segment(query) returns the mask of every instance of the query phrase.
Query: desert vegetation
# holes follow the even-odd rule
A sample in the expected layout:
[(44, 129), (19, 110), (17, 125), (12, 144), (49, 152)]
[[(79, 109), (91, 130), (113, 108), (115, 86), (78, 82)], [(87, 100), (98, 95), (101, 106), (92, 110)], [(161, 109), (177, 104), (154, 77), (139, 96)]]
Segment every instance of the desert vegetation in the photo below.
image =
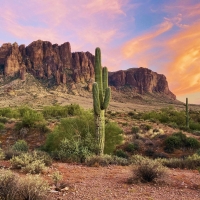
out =
[[(10, 163), (10, 170), (14, 169), (15, 173), (9, 170), (2, 171), (0, 181), (6, 180), (11, 185), (9, 192), (5, 188), (1, 188), (0, 194), (5, 195), (5, 193), (16, 196), (15, 199), (23, 197), (20, 196), (35, 195), (28, 191), (30, 189), (25, 187), (24, 180), (17, 178), (16, 170), (23, 174), (33, 174), (27, 177), (27, 181), (30, 182), (30, 187), (41, 187), (41, 197), (36, 195), (38, 199), (45, 199), (48, 194), (47, 184), (45, 181), (43, 186), (40, 178), (35, 179), (36, 174), (46, 174), (54, 162), (80, 163), (89, 167), (102, 167), (111, 165), (128, 166), (132, 167), (132, 176), (126, 181), (129, 183), (142, 182), (154, 182), (161, 179), (167, 175), (167, 171), (172, 168), (200, 170), (200, 145), (198, 132), (199, 130), (199, 118), (198, 113), (194, 111), (190, 111), (190, 125), (188, 128), (185, 122), (185, 111), (177, 110), (172, 107), (150, 112), (135, 112), (123, 113), (110, 111), (105, 114), (105, 134), (104, 155), (99, 155), (99, 148), (96, 135), (93, 110), (85, 110), (78, 105), (74, 104), (67, 106), (61, 106), (59, 105), (44, 107), (38, 110), (34, 110), (27, 106), (11, 108), (0, 108), (1, 117), (0, 120), (3, 125), (1, 132), (1, 140), (0, 159)], [(64, 189), (65, 185), (59, 184), (62, 175), (57, 172), (52, 176), (58, 190)], [(40, 145), (36, 147), (34, 141), (27, 139), (36, 133), (37, 137), (42, 137)], [(15, 135), (15, 140), (10, 142), (8, 147), (5, 137), (8, 131)], [(26, 193), (22, 194), (22, 188)], [(13, 189), (14, 185), (18, 189)]]

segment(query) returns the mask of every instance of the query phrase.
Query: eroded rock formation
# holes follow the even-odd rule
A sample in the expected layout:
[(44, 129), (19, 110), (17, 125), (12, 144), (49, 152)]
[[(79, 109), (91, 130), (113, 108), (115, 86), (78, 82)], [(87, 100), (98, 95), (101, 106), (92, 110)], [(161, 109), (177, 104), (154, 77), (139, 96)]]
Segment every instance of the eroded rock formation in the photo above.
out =
[[(94, 80), (94, 56), (88, 52), (78, 52), (72, 53), (69, 41), (61, 45), (53, 44), (47, 41), (38, 40), (33, 42), (26, 47), (23, 45), (18, 46), (17, 42), (13, 44), (8, 43), (4, 44), (0, 47), (0, 75), (4, 77), (12, 77), (17, 76), (24, 80), (25, 80), (25, 73), (30, 73), (39, 79), (53, 82), (55, 85), (66, 84), (70, 87), (77, 83), (86, 83), (89, 91), (91, 91), (92, 84)], [(172, 99), (176, 98), (174, 94), (170, 92), (167, 81), (165, 76), (157, 73), (145, 68), (133, 68), (125, 71), (121, 70), (116, 72), (109, 72), (109, 84), (117, 88), (129, 87), (136, 92), (141, 94), (148, 93), (159, 93), (167, 95)]]

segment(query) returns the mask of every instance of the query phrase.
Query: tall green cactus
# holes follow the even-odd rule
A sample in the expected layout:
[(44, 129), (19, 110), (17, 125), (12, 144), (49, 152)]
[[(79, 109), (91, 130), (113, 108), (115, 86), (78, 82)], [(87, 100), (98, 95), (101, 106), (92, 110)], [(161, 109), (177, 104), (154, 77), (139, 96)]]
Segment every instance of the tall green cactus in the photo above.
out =
[(190, 128), (189, 127), (189, 117), (188, 104), (188, 98), (186, 98), (186, 105), (185, 103), (186, 111), (186, 127)]
[(99, 151), (98, 153), (99, 155), (103, 155), (104, 151), (105, 135), (105, 110), (107, 109), (110, 99), (111, 94), (111, 90), (108, 86), (108, 71), (106, 66), (102, 68), (101, 63), (101, 52), (100, 48), (96, 48), (95, 51), (95, 81), (93, 84), (92, 93), (93, 91), (93, 104), (95, 121), (96, 133), (98, 144)]

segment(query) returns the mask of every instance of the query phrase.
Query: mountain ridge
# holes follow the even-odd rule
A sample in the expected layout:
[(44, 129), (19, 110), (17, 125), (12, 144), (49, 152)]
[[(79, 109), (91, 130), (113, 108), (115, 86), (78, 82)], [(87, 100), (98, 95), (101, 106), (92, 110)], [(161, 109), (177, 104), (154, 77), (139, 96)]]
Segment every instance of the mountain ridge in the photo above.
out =
[[(37, 40), (32, 42), (28, 46), (8, 43), (3, 44), (0, 48), (0, 75), (2, 83), (9, 78), (20, 77), (22, 81), (26, 78), (25, 74), (30, 73), (36, 78), (45, 82), (46, 87), (66, 85), (69, 91), (72, 91), (80, 82), (89, 91), (91, 91), (94, 80), (94, 56), (89, 52), (71, 52), (71, 47), (69, 42), (66, 42), (60, 45), (52, 43), (48, 41)], [(109, 84), (113, 90), (122, 92), (123, 93), (131, 93), (133, 96), (137, 94), (143, 95), (150, 94), (157, 94), (165, 96), (167, 99), (176, 100), (176, 96), (169, 90), (168, 83), (166, 77), (151, 70), (146, 68), (131, 68), (126, 70), (121, 70), (114, 72), (109, 72)]]

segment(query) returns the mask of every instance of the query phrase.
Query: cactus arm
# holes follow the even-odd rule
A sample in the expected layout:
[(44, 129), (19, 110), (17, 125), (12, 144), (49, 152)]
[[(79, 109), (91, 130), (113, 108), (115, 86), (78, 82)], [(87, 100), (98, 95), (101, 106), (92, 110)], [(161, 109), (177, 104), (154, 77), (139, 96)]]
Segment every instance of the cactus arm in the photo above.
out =
[(186, 109), (186, 127), (190, 128), (189, 127), (189, 117), (188, 104), (188, 98), (186, 98), (186, 105), (185, 103)]
[(95, 114), (98, 115), (100, 114), (100, 108), (99, 93), (98, 85), (95, 81), (93, 84), (92, 90), (93, 96), (93, 106)]
[(103, 95), (105, 95), (105, 92), (108, 87), (108, 71), (107, 67), (103, 67), (102, 72), (102, 77), (103, 81), (102, 79), (103, 83)]
[(102, 73), (101, 58), (101, 52), (100, 48), (96, 48), (95, 51), (95, 82), (97, 82), (99, 90), (99, 96), (100, 104), (104, 103), (103, 102), (103, 95), (102, 80)]
[(102, 109), (107, 109), (107, 108), (109, 104), (111, 95), (111, 90), (109, 86), (108, 88), (106, 88), (104, 101), (102, 107)]

